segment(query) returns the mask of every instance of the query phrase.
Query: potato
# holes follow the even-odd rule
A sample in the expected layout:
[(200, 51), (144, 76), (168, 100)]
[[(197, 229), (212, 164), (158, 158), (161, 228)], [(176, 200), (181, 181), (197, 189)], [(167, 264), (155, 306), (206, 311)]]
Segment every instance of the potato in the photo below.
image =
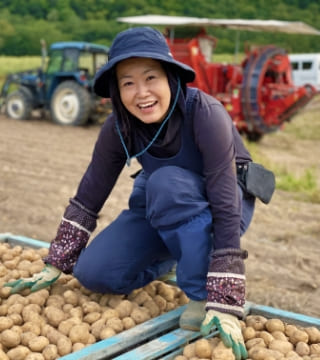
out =
[(130, 316), (130, 315), (132, 311), (133, 307), (132, 303), (128, 300), (122, 300), (115, 308), (115, 309), (118, 313), (119, 314), (119, 318), (122, 319), (126, 317)]
[(91, 324), (100, 319), (101, 317), (101, 313), (99, 312), (93, 312), (86, 314), (83, 319), (83, 321), (89, 324)]
[(98, 340), (100, 339), (100, 334), (101, 330), (105, 327), (105, 323), (106, 323), (105, 319), (100, 319), (91, 324), (91, 328), (90, 330), (92, 334), (93, 334), (97, 341)]
[(158, 317), (156, 316), (160, 315), (160, 309), (156, 303), (152, 300), (149, 300), (144, 303), (144, 307), (148, 309), (151, 316), (152, 317)]
[(58, 358), (58, 353), (57, 346), (53, 344), (49, 344), (43, 349), (42, 353), (44, 357), (45, 360), (54, 360)]
[(274, 337), (271, 334), (266, 331), (260, 331), (258, 335), (258, 337), (263, 339), (265, 344), (266, 344), (267, 347), (273, 339), (274, 341)]
[(102, 314), (102, 316), (100, 317), (106, 321), (112, 318), (119, 318), (119, 314), (118, 314), (117, 310), (113, 309), (109, 309), (105, 310)]
[(14, 313), (8, 316), (13, 321), (14, 325), (21, 325), (23, 324), (23, 320), (21, 315), (16, 313)]
[(172, 302), (174, 301), (175, 297), (175, 292), (173, 288), (173, 287), (168, 285), (163, 282), (160, 282), (157, 287), (158, 293), (161, 296), (166, 300)]
[(147, 301), (152, 300), (151, 296), (145, 291), (143, 290), (138, 293), (137, 294), (132, 300), (134, 302), (138, 304), (138, 305), (142, 305)]
[(110, 306), (112, 308), (116, 308), (117, 305), (123, 300), (124, 296), (125, 295), (111, 295), (108, 302), (108, 306)]
[(320, 330), (315, 327), (307, 327), (303, 330), (308, 334), (309, 338), (309, 341), (311, 344), (320, 343)]
[(65, 301), (65, 303), (73, 305), (73, 306), (77, 306), (78, 304), (78, 295), (75, 291), (69, 290), (68, 290), (63, 293), (63, 297)]
[(28, 332), (28, 331), (32, 332), (38, 336), (39, 336), (41, 332), (41, 328), (40, 324), (31, 322), (32, 321), (30, 321), (23, 323), (22, 328), (23, 332)]
[(55, 307), (56, 306), (47, 306), (44, 311), (44, 313), (49, 324), (55, 327), (58, 327), (59, 323), (64, 320), (65, 320), (65, 316), (64, 312), (60, 309)]
[(29, 341), (33, 338), (37, 337), (37, 336), (34, 332), (28, 331), (21, 333), (21, 344), (25, 346), (28, 346)]
[(283, 333), (285, 329), (285, 326), (283, 322), (279, 319), (270, 319), (265, 322), (265, 326), (268, 331), (269, 332), (271, 333), (275, 331), (280, 331)]
[(58, 353), (61, 357), (62, 356), (69, 354), (72, 350), (72, 344), (71, 340), (67, 337), (62, 335), (63, 336), (60, 336), (57, 342), (57, 347)]
[(17, 346), (19, 345), (21, 341), (20, 334), (10, 329), (5, 329), (1, 334), (1, 344), (8, 348), (12, 348)]
[(185, 356), (183, 355), (179, 355), (175, 357), (174, 360), (187, 360), (189, 359)]
[(208, 340), (206, 339), (200, 339), (195, 342), (195, 354), (200, 358), (211, 358), (212, 350), (212, 348)]
[(49, 339), (43, 336), (37, 336), (39, 337), (34, 337), (29, 340), (28, 345), (29, 349), (35, 352), (40, 352), (48, 345), (49, 345)]
[(126, 317), (122, 319), (122, 323), (123, 323), (124, 330), (127, 330), (136, 326), (136, 324), (132, 318), (130, 317)]
[(308, 345), (304, 342), (298, 342), (296, 345), (295, 350), (297, 354), (301, 356), (308, 355), (310, 354), (310, 349)]
[(69, 313), (71, 317), (77, 317), (81, 319), (83, 319), (83, 311), (81, 307), (79, 306), (77, 307), (76, 307), (70, 310)]
[(137, 325), (144, 322), (148, 320), (150, 320), (150, 316), (144, 311), (140, 308), (136, 308), (132, 310), (131, 317)]
[(9, 360), (9, 358), (6, 354), (1, 348), (0, 351), (0, 359), (3, 360)]
[(213, 348), (212, 354), (212, 358), (216, 360), (235, 360), (235, 357), (233, 353), (231, 348), (226, 348), (222, 341), (220, 341), (217, 346)]
[(196, 356), (195, 349), (195, 343), (190, 343), (192, 344), (189, 344), (185, 346), (183, 351), (183, 355), (188, 358), (194, 357)]
[(167, 301), (160, 295), (156, 295), (153, 300), (156, 303), (162, 313), (166, 308), (166, 305)]
[(0, 316), (0, 332), (1, 332), (7, 329), (10, 329), (14, 324), (12, 319), (2, 316)]
[(100, 305), (97, 303), (93, 301), (87, 301), (82, 304), (82, 307), (84, 314), (95, 312), (100, 312), (101, 310)]
[(285, 341), (289, 340), (288, 339), (284, 333), (280, 331), (275, 331), (270, 334), (272, 335), (274, 339)]
[(2, 316), (6, 316), (9, 308), (9, 305), (7, 304), (4, 304), (0, 305), (0, 317)]
[(254, 339), (247, 340), (245, 344), (248, 350), (254, 347), (260, 347), (264, 348), (267, 346), (262, 338), (252, 338)]
[(318, 344), (314, 344), (310, 345), (310, 354), (313, 355), (320, 355), (320, 343)]
[(269, 349), (274, 350), (280, 351), (282, 354), (286, 355), (289, 351), (293, 350), (293, 345), (288, 341), (279, 340), (275, 339), (276, 340), (272, 340), (269, 345)]
[(153, 282), (152, 282), (148, 284), (142, 288), (153, 298), (157, 293), (157, 288), (155, 283)]
[(119, 332), (123, 331), (123, 324), (121, 320), (122, 319), (116, 318), (112, 318), (106, 321), (106, 326), (111, 328), (117, 333), (121, 333)]
[(18, 345), (18, 346), (12, 349), (11, 349), (7, 352), (7, 356), (8, 356), (10, 360), (25, 360), (28, 355), (30, 352), (30, 351), (27, 347), (22, 345)]
[(264, 317), (259, 315), (248, 315), (246, 319), (246, 325), (249, 326), (253, 327), (254, 329), (258, 331), (265, 330), (265, 324), (267, 321), (268, 320)]
[(108, 327), (106, 327), (102, 329), (99, 337), (100, 337), (101, 340), (112, 337), (112, 336), (116, 335), (116, 333), (113, 328)]
[(48, 298), (46, 304), (46, 306), (54, 306), (59, 309), (61, 309), (65, 303), (65, 302), (64, 298), (60, 295), (58, 294), (52, 295), (52, 291), (51, 289), (51, 294)]
[(84, 348), (86, 345), (81, 343), (76, 343), (72, 345), (72, 352), (75, 352), (80, 350)]
[(70, 330), (69, 335), (69, 339), (70, 339), (72, 343), (76, 343), (81, 342), (79, 343), (87, 344), (89, 336), (89, 328), (86, 324), (82, 324), (84, 323), (73, 326)]
[(26, 358), (25, 360), (44, 360), (44, 356), (40, 353), (30, 353)]
[(304, 330), (296, 329), (289, 337), (290, 342), (295, 345), (296, 344), (299, 342), (303, 342), (308, 343), (309, 337), (307, 333), (308, 332), (302, 331)]

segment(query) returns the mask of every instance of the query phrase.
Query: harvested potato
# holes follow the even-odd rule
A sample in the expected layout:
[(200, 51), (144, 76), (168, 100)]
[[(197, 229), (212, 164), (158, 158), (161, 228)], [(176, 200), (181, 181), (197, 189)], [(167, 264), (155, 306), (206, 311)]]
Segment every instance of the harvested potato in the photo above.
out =
[(293, 350), (293, 346), (290, 342), (282, 340), (280, 340), (274, 339), (276, 340), (272, 340), (269, 345), (269, 349), (275, 350), (280, 352), (285, 355), (290, 351)]
[(101, 332), (99, 336), (101, 340), (112, 337), (112, 336), (116, 335), (116, 333), (113, 328), (108, 327), (106, 327), (102, 329)]
[(21, 333), (21, 344), (25, 346), (28, 346), (29, 341), (33, 338), (37, 337), (37, 336), (34, 332), (28, 331)]
[(290, 342), (295, 345), (296, 344), (299, 342), (303, 342), (307, 343), (309, 339), (307, 332), (299, 329), (295, 330), (289, 337)]
[(30, 351), (27, 347), (22, 345), (18, 345), (18, 346), (12, 349), (11, 349), (7, 352), (7, 356), (8, 356), (10, 360), (25, 360), (28, 355), (30, 352)]
[(30, 353), (26, 358), (25, 360), (44, 360), (44, 356), (40, 353)]
[(116, 318), (112, 318), (106, 321), (106, 326), (111, 328), (117, 333), (121, 333), (119, 332), (123, 331), (123, 324), (121, 320), (122, 319)]
[(144, 311), (140, 308), (136, 308), (132, 310), (131, 317), (137, 325), (138, 324), (142, 323), (148, 320), (150, 320), (150, 316)]
[(1, 332), (12, 327), (14, 325), (13, 320), (7, 317), (1, 316), (0, 317), (0, 332)]
[(195, 342), (195, 354), (200, 358), (206, 358), (210, 359), (211, 357), (212, 352), (212, 348), (208, 340), (206, 339), (200, 339)]
[(268, 320), (264, 317), (260, 315), (248, 315), (246, 319), (246, 325), (249, 326), (253, 327), (256, 331), (260, 331), (265, 329), (265, 324), (267, 321)]
[(136, 324), (132, 318), (130, 317), (126, 317), (122, 319), (123, 326), (125, 330), (127, 330), (136, 326)]
[(49, 339), (43, 336), (38, 336), (30, 339), (28, 343), (28, 347), (31, 348), (29, 349), (35, 352), (39, 352), (43, 351), (46, 346), (49, 345)]
[(57, 342), (57, 345), (58, 353), (61, 357), (62, 356), (69, 354), (72, 350), (72, 344), (71, 340), (67, 337), (62, 335), (63, 336), (60, 336)]
[(65, 320), (65, 316), (64, 312), (60, 309), (55, 307), (56, 306), (47, 306), (45, 309), (44, 313), (49, 324), (55, 327), (59, 327), (58, 326), (63, 320)]
[(92, 324), (91, 325), (91, 330), (90, 330), (92, 334), (93, 334), (97, 341), (98, 340), (100, 339), (100, 334), (101, 330), (105, 327), (105, 323), (106, 323), (105, 319), (100, 319), (98, 320)]
[(276, 331), (279, 331), (283, 333), (285, 329), (284, 322), (279, 319), (270, 319), (265, 322), (265, 326), (269, 333), (272, 333)]
[(121, 300), (121, 301), (115, 308), (115, 309), (118, 313), (120, 319), (122, 319), (126, 317), (130, 316), (130, 315), (132, 311), (133, 307), (132, 303), (128, 300)]
[(195, 343), (190, 343), (192, 344), (189, 344), (185, 346), (183, 351), (183, 355), (188, 358), (191, 358), (196, 356), (195, 349)]
[(82, 323), (74, 326), (70, 329), (69, 336), (70, 339), (72, 343), (76, 343), (81, 342), (79, 343), (87, 344), (89, 336), (89, 327), (85, 324)]
[(45, 360), (53, 360), (57, 359), (58, 355), (58, 353), (57, 346), (53, 344), (49, 344), (43, 349), (42, 353), (44, 357)]
[(72, 345), (72, 352), (75, 352), (80, 350), (84, 348), (86, 345), (81, 343), (76, 343)]
[(295, 350), (297, 354), (301, 356), (308, 355), (310, 354), (310, 349), (308, 345), (304, 342), (298, 342), (296, 345), (296, 346)]
[(20, 344), (21, 340), (20, 334), (10, 329), (5, 329), (1, 334), (1, 344), (6, 347), (8, 348), (12, 348), (17, 346)]

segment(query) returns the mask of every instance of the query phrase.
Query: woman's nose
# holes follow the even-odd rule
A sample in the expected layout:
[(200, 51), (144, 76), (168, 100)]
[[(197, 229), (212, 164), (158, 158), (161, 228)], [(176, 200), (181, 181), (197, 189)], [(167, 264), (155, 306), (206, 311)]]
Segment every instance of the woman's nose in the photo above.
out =
[(144, 83), (142, 82), (138, 84), (137, 89), (137, 94), (140, 96), (144, 96), (148, 94), (149, 92), (149, 87)]

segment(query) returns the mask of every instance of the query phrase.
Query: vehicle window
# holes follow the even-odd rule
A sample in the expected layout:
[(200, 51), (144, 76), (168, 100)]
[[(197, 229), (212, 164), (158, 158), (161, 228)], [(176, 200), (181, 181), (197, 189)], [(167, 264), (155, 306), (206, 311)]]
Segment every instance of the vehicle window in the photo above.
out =
[(96, 53), (94, 57), (95, 72), (100, 69), (103, 65), (105, 65), (108, 60), (108, 58), (107, 54), (103, 53)]
[(86, 52), (80, 52), (79, 60), (78, 69), (86, 71), (89, 75), (93, 76), (94, 74), (94, 65), (92, 53)]
[(306, 62), (303, 62), (302, 65), (302, 69), (305, 70), (310, 70), (312, 67), (312, 62), (310, 61)]
[(292, 71), (293, 70), (298, 70), (299, 66), (298, 62), (291, 62)]
[(63, 55), (62, 50), (56, 50), (52, 52), (51, 51), (50, 58), (47, 69), (47, 73), (50, 74), (57, 72), (61, 70), (62, 61), (63, 59)]
[(65, 49), (64, 54), (64, 58), (62, 67), (63, 69), (63, 71), (77, 71), (78, 65), (78, 59), (79, 51), (76, 49)]

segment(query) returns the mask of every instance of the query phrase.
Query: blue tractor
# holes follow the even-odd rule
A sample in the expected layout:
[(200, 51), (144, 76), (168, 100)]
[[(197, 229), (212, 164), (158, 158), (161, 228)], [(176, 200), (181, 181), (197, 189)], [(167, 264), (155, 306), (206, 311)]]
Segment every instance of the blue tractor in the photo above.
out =
[(50, 114), (50, 118), (56, 123), (62, 125), (83, 125), (90, 121), (101, 121), (111, 109), (110, 100), (101, 98), (95, 95), (92, 88), (93, 78), (97, 70), (108, 61), (108, 47), (85, 42), (58, 42), (51, 45), (49, 51), (49, 59), (47, 60), (45, 45), (42, 45), (43, 65), (41, 69), (20, 72), (8, 75), (5, 81), (0, 94), (7, 116), (14, 119), (25, 120), (31, 117), (33, 110), (39, 110)]

